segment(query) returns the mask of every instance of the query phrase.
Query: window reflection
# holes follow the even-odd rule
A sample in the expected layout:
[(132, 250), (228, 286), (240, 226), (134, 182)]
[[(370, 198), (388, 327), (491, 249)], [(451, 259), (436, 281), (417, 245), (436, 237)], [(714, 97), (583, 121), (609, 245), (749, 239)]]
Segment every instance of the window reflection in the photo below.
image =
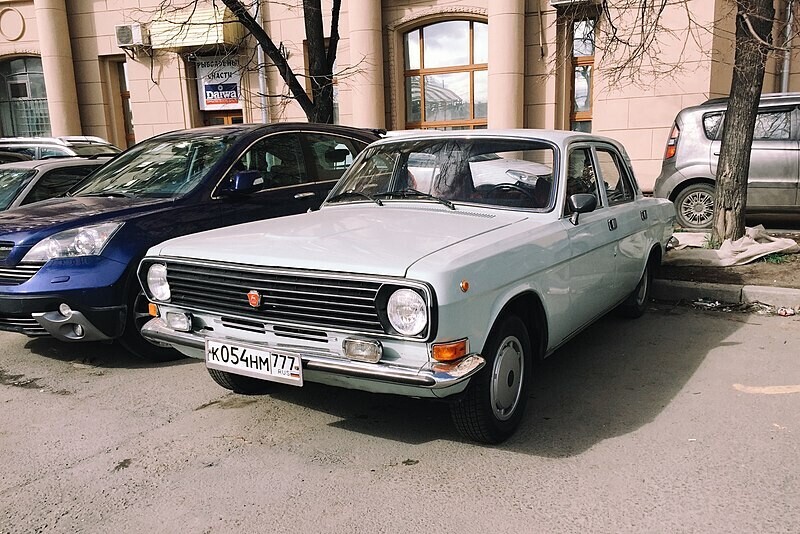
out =
[(591, 111), (591, 106), (590, 89), (592, 85), (592, 65), (585, 65), (583, 66), (578, 66), (574, 68), (574, 98), (573, 111), (577, 112), (584, 111)]
[(475, 21), (458, 20), (440, 22), (412, 30), (404, 35), (404, 47), (406, 126), (410, 128), (472, 128), (485, 125), (488, 105), (487, 75), (488, 47), (488, 24)]
[(469, 21), (449, 21), (426, 26), (423, 30), (423, 61), (425, 69), (469, 64)]
[(595, 22), (592, 18), (573, 22), (573, 57), (589, 56), (594, 55), (594, 28)]

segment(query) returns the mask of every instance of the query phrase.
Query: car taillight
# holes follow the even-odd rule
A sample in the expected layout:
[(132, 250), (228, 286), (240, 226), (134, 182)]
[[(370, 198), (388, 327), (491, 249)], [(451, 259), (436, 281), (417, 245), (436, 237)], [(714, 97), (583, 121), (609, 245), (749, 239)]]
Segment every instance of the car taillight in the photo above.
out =
[(669, 159), (674, 157), (676, 153), (678, 139), (680, 134), (680, 128), (674, 123), (668, 139), (664, 157), (664, 159)]

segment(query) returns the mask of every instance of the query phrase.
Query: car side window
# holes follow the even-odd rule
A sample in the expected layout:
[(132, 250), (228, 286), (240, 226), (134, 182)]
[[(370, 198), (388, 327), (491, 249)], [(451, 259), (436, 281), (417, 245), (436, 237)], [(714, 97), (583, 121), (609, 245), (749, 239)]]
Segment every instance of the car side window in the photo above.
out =
[(40, 147), (40, 158), (53, 157), (70, 156), (69, 152), (64, 149), (57, 147)]
[(93, 171), (96, 167), (89, 166), (87, 167), (71, 167), (53, 170), (46, 173), (39, 179), (25, 198), (20, 204), (23, 205), (63, 195), (76, 184)]
[(307, 172), (303, 156), (299, 134), (289, 133), (268, 136), (254, 143), (235, 163), (232, 172), (237, 172), (243, 170), (254, 170), (260, 172), (264, 181), (264, 189), (297, 185), (312, 181)]
[(36, 147), (7, 146), (2, 148), (3, 151), (18, 153), (26, 155), (35, 160), (37, 156), (36, 153)]
[[(602, 201), (598, 191), (596, 173), (594, 165), (592, 161), (591, 151), (588, 147), (570, 150), (567, 167), (567, 200), (571, 195), (578, 194), (593, 194), (597, 199), (598, 206), (602, 205)], [(565, 205), (565, 213), (570, 214), (569, 206)]]
[(604, 183), (608, 205), (615, 205), (633, 200), (633, 189), (631, 184), (627, 175), (623, 170), (619, 156), (608, 149), (602, 148), (596, 149), (599, 170)]
[(365, 147), (366, 143), (342, 137), (320, 133), (305, 134), (308, 150), (309, 161), (307, 161), (307, 166), (316, 175), (316, 180), (321, 182), (338, 180), (346, 169), (350, 167), (356, 155)]
[(776, 110), (767, 112), (759, 112), (756, 117), (753, 140), (788, 140), (790, 137), (790, 113), (786, 110)]

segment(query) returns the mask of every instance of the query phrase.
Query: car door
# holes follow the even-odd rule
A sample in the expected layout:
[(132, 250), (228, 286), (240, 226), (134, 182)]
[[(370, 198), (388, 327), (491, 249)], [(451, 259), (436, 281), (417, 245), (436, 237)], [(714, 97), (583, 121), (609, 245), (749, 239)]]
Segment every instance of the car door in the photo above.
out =
[(571, 145), (567, 155), (566, 178), (567, 182), (565, 204), (570, 195), (578, 193), (588, 193), (597, 196), (598, 206), (596, 210), (580, 215), (577, 224), (573, 225), (568, 218), (570, 214), (567, 206), (562, 221), (569, 240), (570, 250), (569, 268), (567, 273), (570, 299), (569, 317), (564, 319), (570, 330), (579, 328), (604, 313), (615, 296), (615, 256), (617, 244), (618, 229), (612, 223), (612, 214), (603, 204), (603, 199), (598, 188), (596, 167), (590, 144)]
[[(760, 108), (757, 114), (752, 146), (748, 182), (747, 208), (758, 208), (790, 207), (797, 205), (798, 181), (800, 177), (800, 148), (796, 135), (792, 135), (792, 116), (795, 111), (789, 107)], [(721, 138), (711, 142), (711, 171), (715, 175), (717, 171), (721, 142)]]
[(318, 205), (322, 202), (341, 176), (350, 167), (355, 157), (367, 146), (366, 142), (342, 136), (319, 132), (305, 132), (303, 136), (303, 144), (306, 162), (306, 167), (313, 181), (313, 192)]
[(635, 289), (641, 275), (648, 252), (646, 235), (648, 214), (646, 209), (637, 209), (631, 170), (617, 149), (611, 145), (602, 143), (595, 146), (595, 153), (598, 173), (609, 214), (608, 219), (616, 239), (614, 255), (615, 261), (615, 282), (614, 299), (607, 305), (611, 305), (623, 299)]

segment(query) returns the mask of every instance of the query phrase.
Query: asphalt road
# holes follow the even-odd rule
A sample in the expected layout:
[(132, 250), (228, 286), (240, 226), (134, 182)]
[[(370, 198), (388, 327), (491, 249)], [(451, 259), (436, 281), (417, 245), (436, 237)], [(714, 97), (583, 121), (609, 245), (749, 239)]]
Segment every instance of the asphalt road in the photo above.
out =
[(608, 317), (583, 333), (540, 367), (532, 401), (520, 432), (500, 447), (487, 447), (465, 442), (453, 431), (446, 406), (425, 401), (364, 394), (308, 384), (305, 388), (281, 387), (265, 398), (231, 395), (214, 384), (199, 361), (143, 366), (112, 345), (67, 345), (0, 332), (0, 532), (324, 532), (328, 533), (559, 532), (800, 532), (800, 319), (716, 312), (659, 306), (635, 322)]

